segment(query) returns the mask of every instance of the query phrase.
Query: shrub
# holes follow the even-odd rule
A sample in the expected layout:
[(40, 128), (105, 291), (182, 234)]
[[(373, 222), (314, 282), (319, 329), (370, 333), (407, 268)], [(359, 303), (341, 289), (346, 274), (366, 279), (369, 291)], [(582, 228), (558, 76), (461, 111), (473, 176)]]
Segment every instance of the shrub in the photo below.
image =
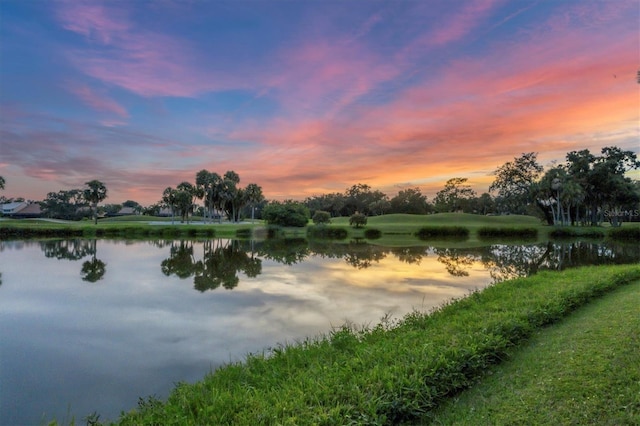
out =
[(621, 228), (613, 228), (609, 230), (608, 235), (609, 238), (616, 240), (635, 241), (640, 242), (640, 227), (623, 227)]
[(575, 238), (579, 237), (592, 238), (602, 238), (605, 236), (603, 232), (599, 230), (590, 229), (584, 230), (572, 228), (557, 228), (550, 232), (549, 235), (552, 238)]
[(438, 227), (435, 226), (431, 227), (423, 227), (418, 230), (415, 234), (418, 238), (425, 240), (425, 239), (440, 238), (456, 238), (463, 239), (469, 237), (469, 230), (463, 227), (455, 226), (446, 226)]
[(328, 224), (331, 222), (331, 214), (328, 212), (320, 210), (317, 210), (314, 214), (312, 219), (313, 223), (317, 225)]
[(358, 228), (367, 224), (367, 216), (361, 213), (356, 212), (351, 216), (349, 220), (349, 224)]
[(537, 238), (538, 231), (534, 228), (505, 228), (483, 227), (478, 230), (478, 238), (521, 238), (532, 239)]
[(308, 223), (310, 216), (308, 208), (302, 204), (297, 202), (291, 201), (280, 202), (274, 201), (264, 207), (262, 213), (263, 218), (269, 225), (273, 225), (287, 227), (305, 227)]
[(377, 239), (381, 237), (382, 236), (382, 232), (380, 230), (376, 229), (366, 229), (364, 233), (365, 238), (370, 239)]

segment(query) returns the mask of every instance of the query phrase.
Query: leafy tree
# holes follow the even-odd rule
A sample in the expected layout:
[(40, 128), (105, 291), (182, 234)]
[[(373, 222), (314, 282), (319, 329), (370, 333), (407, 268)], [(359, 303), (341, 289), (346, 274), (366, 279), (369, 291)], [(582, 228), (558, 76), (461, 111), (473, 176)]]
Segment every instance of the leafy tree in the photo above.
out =
[(107, 204), (102, 207), (102, 211), (108, 216), (117, 214), (123, 207), (123, 205), (119, 204)]
[(66, 191), (62, 190), (57, 192), (49, 192), (44, 200), (40, 203), (44, 217), (70, 220), (77, 220), (86, 215), (88, 205), (83, 195), (83, 191), (76, 189)]
[(162, 202), (159, 203), (155, 203), (148, 206), (142, 209), (142, 213), (145, 215), (152, 216), (158, 216), (162, 208)]
[(485, 192), (478, 197), (472, 198), (471, 204), (474, 212), (480, 214), (485, 215), (490, 213), (495, 212), (495, 202), (493, 198), (492, 198), (490, 194)]
[(331, 217), (330, 213), (325, 211), (317, 210), (314, 214), (312, 218), (313, 223), (317, 225), (329, 224), (331, 221)]
[(346, 198), (344, 194), (336, 193), (331, 193), (307, 198), (304, 203), (312, 213), (317, 210), (328, 211), (332, 217), (340, 216), (342, 210), (346, 203)]
[(385, 198), (374, 201), (369, 205), (369, 210), (372, 215), (383, 215), (391, 210), (391, 203), (385, 195)]
[(142, 212), (145, 209), (137, 202), (132, 200), (128, 200), (123, 203), (122, 202), (122, 207), (125, 207), (132, 208), (134, 212), (138, 214)]
[(265, 206), (262, 213), (264, 220), (271, 225), (281, 226), (302, 227), (307, 226), (310, 216), (309, 209), (301, 203), (288, 200), (284, 202), (273, 201)]
[(371, 207), (375, 203), (382, 200), (387, 200), (387, 196), (382, 192), (377, 190), (373, 191), (369, 185), (363, 184), (356, 184), (345, 191), (345, 199), (343, 208), (341, 210), (341, 214), (344, 216), (349, 216), (357, 212), (361, 212), (364, 214), (372, 214)]
[(422, 194), (419, 188), (410, 188), (405, 190), (401, 190), (395, 197), (390, 200), (390, 208), (393, 213), (424, 214), (427, 214), (428, 208), (427, 197)]
[(107, 198), (107, 189), (104, 183), (98, 180), (92, 180), (84, 184), (88, 186), (83, 193), (85, 199), (89, 202), (92, 209), (93, 213), (94, 224), (97, 224), (97, 205), (105, 199)]
[(526, 206), (533, 200), (535, 191), (535, 184), (539, 175), (543, 171), (543, 167), (537, 162), (537, 153), (532, 152), (528, 153), (524, 153), (513, 161), (508, 162), (496, 169), (494, 173), (496, 177), (494, 181), (489, 188), (490, 192), (497, 191), (500, 202), (501, 201), (503, 210), (508, 212), (521, 214), (526, 211)]
[[(584, 217), (594, 226), (599, 224), (604, 218), (605, 209), (608, 213), (623, 210), (636, 204), (636, 194), (633, 190), (633, 181), (624, 175), (627, 171), (639, 168), (640, 164), (635, 153), (631, 151), (624, 151), (617, 147), (606, 147), (601, 150), (601, 156), (592, 155), (588, 150), (574, 151), (567, 154), (567, 163), (565, 167), (568, 173), (577, 184), (581, 187), (585, 206)], [(607, 216), (615, 226), (620, 222), (617, 215), (608, 214)]]
[(463, 202), (469, 202), (470, 199), (475, 196), (475, 191), (470, 186), (466, 184), (468, 178), (452, 178), (447, 181), (444, 188), (436, 194), (434, 201), (437, 210), (441, 212), (451, 212), (456, 211), (461, 208)]
[(367, 222), (367, 216), (361, 213), (357, 212), (350, 216), (349, 223), (350, 225), (355, 227), (358, 228), (362, 226), (366, 226)]
[(0, 190), (4, 190), (5, 188), (5, 186), (6, 182), (4, 177), (2, 176), (0, 176)]
[(558, 225), (567, 225), (573, 222), (576, 215), (579, 219), (579, 207), (584, 199), (584, 192), (581, 186), (577, 183), (575, 179), (568, 174), (565, 168), (560, 166), (548, 170), (543, 176), (537, 186), (538, 196), (537, 204), (540, 206), (548, 206), (551, 212), (552, 219), (551, 223)]
[(190, 183), (185, 181), (176, 186), (175, 200), (175, 204), (177, 209), (181, 216), (181, 222), (189, 221), (189, 215), (193, 210), (194, 203), (194, 199), (197, 195), (196, 188)]

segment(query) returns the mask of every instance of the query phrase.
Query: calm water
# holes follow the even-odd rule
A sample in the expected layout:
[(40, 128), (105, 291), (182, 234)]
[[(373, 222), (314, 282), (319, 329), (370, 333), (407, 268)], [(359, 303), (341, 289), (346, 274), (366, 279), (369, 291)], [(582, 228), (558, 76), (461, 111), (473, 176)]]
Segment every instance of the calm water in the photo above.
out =
[(39, 424), (54, 417), (63, 422), (73, 415), (78, 420), (95, 411), (104, 418), (115, 419), (121, 411), (135, 408), (139, 397), (154, 395), (165, 398), (176, 382), (197, 380), (224, 363), (242, 360), (248, 353), (264, 351), (275, 345), (324, 333), (347, 322), (374, 325), (387, 313), (397, 318), (414, 309), (426, 310), (504, 278), (527, 275), (542, 269), (558, 269), (583, 264), (640, 262), (640, 250), (637, 245), (623, 246), (578, 242), (564, 244), (496, 245), (473, 249), (387, 248), (364, 244), (310, 244), (303, 240), (244, 242), (225, 240), (200, 241), (150, 241), (70, 240), (66, 241), (0, 242), (0, 425)]

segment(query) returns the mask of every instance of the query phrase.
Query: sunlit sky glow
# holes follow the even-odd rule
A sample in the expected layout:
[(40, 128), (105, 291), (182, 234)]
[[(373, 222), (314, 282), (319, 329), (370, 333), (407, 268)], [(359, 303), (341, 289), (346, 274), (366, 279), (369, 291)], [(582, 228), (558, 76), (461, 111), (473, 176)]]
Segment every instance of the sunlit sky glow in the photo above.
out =
[(535, 151), (544, 165), (563, 160), (566, 152), (587, 148), (598, 154), (601, 147), (615, 145), (638, 153), (640, 106), (636, 75), (640, 62), (640, 4), (637, 0), (589, 1), (516, 0), (422, 1), (108, 1), (0, 1), (0, 174), (7, 180), (3, 196), (42, 200), (48, 192), (81, 187), (87, 180), (98, 179), (107, 184), (111, 204), (131, 199), (147, 205), (160, 200), (163, 188), (194, 180), (197, 170), (237, 171), (243, 184), (258, 183), (268, 199), (295, 198), (344, 190), (356, 183), (365, 183), (392, 196), (403, 188), (418, 187), (431, 198), (450, 177), (466, 177), (478, 192), (486, 191), (496, 167), (524, 152)]

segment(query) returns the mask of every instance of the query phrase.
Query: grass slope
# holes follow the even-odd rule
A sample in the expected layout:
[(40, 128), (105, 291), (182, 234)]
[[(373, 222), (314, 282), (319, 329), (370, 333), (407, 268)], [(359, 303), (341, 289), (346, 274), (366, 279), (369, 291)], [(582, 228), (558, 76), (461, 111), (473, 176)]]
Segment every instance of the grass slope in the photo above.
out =
[(640, 425), (640, 293), (640, 280), (632, 284), (618, 289), (599, 300), (582, 308), (565, 320), (549, 328), (536, 332), (526, 346), (515, 351), (509, 361), (491, 371), (490, 375), (479, 384), (446, 403), (431, 420), (435, 424), (457, 425), (550, 424)]
[(178, 384), (166, 402), (151, 398), (141, 400), (138, 409), (122, 416), (116, 423), (124, 425), (162, 424), (271, 425), (399, 424), (425, 421), (439, 404), (476, 382), (490, 366), (507, 357), (508, 353), (538, 330), (567, 316), (577, 308), (609, 291), (640, 278), (640, 265), (577, 268), (560, 272), (546, 272), (527, 278), (503, 282), (450, 304), (431, 314), (415, 312), (395, 324), (383, 323), (371, 330), (358, 330), (348, 327), (335, 330), (327, 336), (287, 346), (280, 346), (267, 353), (251, 356), (243, 363), (232, 364), (218, 370), (195, 384)]

